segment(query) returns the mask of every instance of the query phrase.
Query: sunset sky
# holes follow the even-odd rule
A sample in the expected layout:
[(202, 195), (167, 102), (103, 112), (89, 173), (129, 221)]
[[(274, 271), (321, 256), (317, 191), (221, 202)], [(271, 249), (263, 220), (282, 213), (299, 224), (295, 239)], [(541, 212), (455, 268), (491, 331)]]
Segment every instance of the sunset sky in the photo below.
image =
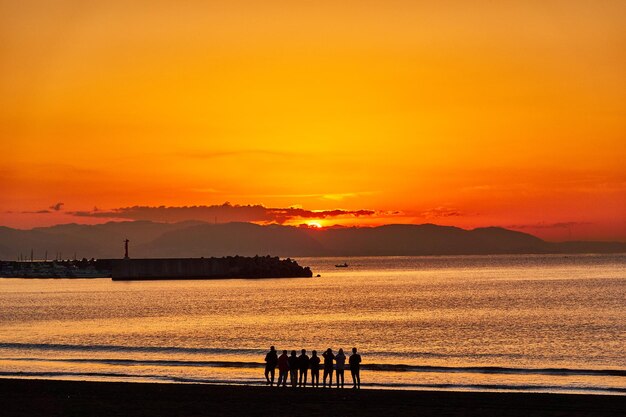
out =
[(90, 223), (121, 219), (181, 220), (191, 218), (213, 219), (216, 208), (175, 209), (175, 218), (154, 217), (155, 207), (234, 205), (258, 205), (273, 215), (250, 221), (329, 225), (375, 225), (391, 223), (432, 223), (462, 227), (503, 226), (550, 239), (626, 240), (626, 1), (612, 1), (361, 1), (158, 1), (0, 1), (0, 225), (22, 228), (71, 222)]

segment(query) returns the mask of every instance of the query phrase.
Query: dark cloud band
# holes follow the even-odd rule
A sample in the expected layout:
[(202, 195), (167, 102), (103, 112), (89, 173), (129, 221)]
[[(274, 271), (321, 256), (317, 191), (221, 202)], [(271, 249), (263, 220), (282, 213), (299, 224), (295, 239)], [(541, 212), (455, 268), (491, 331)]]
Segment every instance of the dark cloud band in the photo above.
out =
[(83, 211), (71, 212), (74, 216), (136, 220), (145, 220), (167, 222), (176, 222), (190, 220), (229, 222), (237, 221), (248, 222), (269, 222), (284, 223), (291, 220), (351, 216), (356, 217), (371, 216), (377, 213), (372, 210), (329, 210), (315, 211), (298, 208), (268, 208), (261, 205), (233, 205), (228, 202), (221, 205), (201, 206), (182, 206), (178, 207), (166, 206), (138, 206), (119, 208), (107, 211)]

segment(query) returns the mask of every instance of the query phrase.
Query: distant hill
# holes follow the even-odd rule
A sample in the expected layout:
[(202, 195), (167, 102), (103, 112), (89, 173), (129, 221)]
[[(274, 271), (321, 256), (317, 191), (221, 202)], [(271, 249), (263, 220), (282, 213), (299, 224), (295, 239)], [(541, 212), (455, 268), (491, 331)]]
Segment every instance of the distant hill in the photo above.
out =
[(274, 225), (264, 226), (248, 223), (226, 223), (224, 224), (203, 224), (167, 232), (150, 242), (136, 247), (137, 252), (146, 256), (163, 257), (173, 256), (177, 257), (222, 256), (238, 254), (244, 256), (264, 255), (269, 254), (276, 256), (316, 256), (324, 253), (324, 247), (302, 228)]
[(105, 224), (93, 225), (66, 224), (49, 227), (35, 228), (31, 230), (18, 230), (0, 226), (0, 259), (7, 260), (15, 260), (20, 253), (28, 257), (32, 248), (36, 258), (42, 259), (47, 251), (49, 259), (53, 259), (60, 252), (64, 258), (72, 258), (76, 252), (77, 257), (116, 258), (123, 256), (123, 240), (127, 238), (132, 239), (134, 245), (141, 245), (152, 241), (167, 232), (178, 229), (184, 229), (198, 224), (198, 222), (185, 222), (170, 224), (145, 221), (132, 221), (127, 222), (110, 222)]
[(531, 235), (500, 228), (482, 228), (469, 231), (455, 227), (441, 226), (430, 224), (421, 225), (389, 225), (372, 228), (354, 228), (330, 229), (325, 231), (309, 230), (310, 236), (315, 236), (329, 254), (341, 256), (412, 255), (486, 254), (513, 253), (545, 253), (545, 242)]
[(42, 259), (46, 250), (50, 260), (60, 251), (64, 258), (76, 257), (117, 258), (123, 257), (123, 239), (130, 239), (130, 257), (201, 257), (233, 255), (253, 256), (269, 254), (282, 257), (313, 256), (439, 255), (474, 254), (565, 253), (613, 253), (626, 252), (626, 242), (571, 242), (555, 243), (547, 242), (528, 234), (496, 227), (480, 228), (469, 230), (453, 227), (429, 224), (417, 225), (391, 225), (369, 228), (338, 228), (321, 230), (306, 228), (275, 225), (262, 226), (249, 223), (210, 224), (202, 222), (158, 223), (146, 221), (112, 222), (99, 225), (84, 225), (70, 224), (24, 230), (0, 227), (0, 260), (15, 260), (21, 253), (28, 258), (32, 248), (36, 258)]

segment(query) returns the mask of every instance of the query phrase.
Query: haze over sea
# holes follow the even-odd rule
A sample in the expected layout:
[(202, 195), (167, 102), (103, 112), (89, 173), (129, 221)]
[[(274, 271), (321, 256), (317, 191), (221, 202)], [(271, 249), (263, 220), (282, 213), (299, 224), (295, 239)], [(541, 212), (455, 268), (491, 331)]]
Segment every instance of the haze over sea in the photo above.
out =
[[(413, 389), (500, 390), (626, 394), (626, 255), (520, 255), (508, 256), (298, 258), (300, 265), (310, 266), (321, 278), (299, 279), (115, 282), (108, 279), (0, 279), (0, 376), (24, 378), (263, 384), (262, 358), (271, 344), (281, 349), (318, 350), (358, 347), (363, 357), (362, 386)], [(335, 268), (335, 264), (346, 261), (350, 268)]]

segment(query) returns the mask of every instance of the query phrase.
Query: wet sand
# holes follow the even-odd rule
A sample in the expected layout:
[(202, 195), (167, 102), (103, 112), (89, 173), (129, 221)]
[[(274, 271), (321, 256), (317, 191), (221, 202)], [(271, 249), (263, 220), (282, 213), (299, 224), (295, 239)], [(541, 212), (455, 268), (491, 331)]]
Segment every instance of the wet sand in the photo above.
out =
[(65, 381), (13, 379), (0, 379), (0, 415), (5, 417), (26, 416), (199, 416), (209, 415), (230, 416), (324, 416), (328, 415), (347, 416), (525, 416), (626, 416), (626, 396), (469, 392), (370, 390), (305, 389), (212, 385)]

